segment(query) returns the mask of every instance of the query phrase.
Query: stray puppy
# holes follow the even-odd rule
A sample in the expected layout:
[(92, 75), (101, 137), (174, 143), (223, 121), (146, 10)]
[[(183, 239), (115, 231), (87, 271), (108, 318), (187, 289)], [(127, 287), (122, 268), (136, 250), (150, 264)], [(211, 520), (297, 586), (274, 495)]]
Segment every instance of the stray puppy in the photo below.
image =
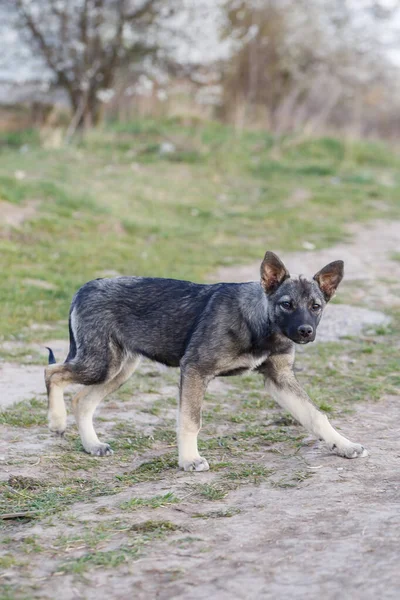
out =
[(86, 386), (73, 398), (73, 408), (85, 452), (99, 456), (113, 454), (110, 446), (99, 441), (93, 426), (93, 413), (102, 399), (119, 388), (133, 373), (143, 356), (171, 367), (181, 367), (178, 431), (179, 466), (186, 471), (202, 471), (210, 469), (207, 460), (198, 454), (197, 439), (201, 424), (201, 410), (206, 387), (214, 377), (233, 375), (255, 370), (264, 377), (267, 392), (310, 432), (327, 443), (331, 451), (343, 457), (354, 458), (368, 455), (362, 445), (350, 442), (331, 426), (326, 415), (318, 411), (297, 381), (293, 372), (295, 344), (304, 344), (314, 341), (317, 327), (326, 304), (333, 296), (343, 276), (343, 261), (329, 263), (310, 280), (303, 277), (291, 278), (285, 266), (273, 252), (267, 252), (261, 266), (261, 282), (202, 285), (184, 281), (158, 278), (126, 277), (93, 280), (81, 287), (73, 299), (69, 317), (70, 349), (64, 364), (56, 364), (51, 350), (45, 375), (49, 404), (49, 429), (62, 435), (66, 428), (66, 411), (62, 392), (67, 385), (77, 383)]

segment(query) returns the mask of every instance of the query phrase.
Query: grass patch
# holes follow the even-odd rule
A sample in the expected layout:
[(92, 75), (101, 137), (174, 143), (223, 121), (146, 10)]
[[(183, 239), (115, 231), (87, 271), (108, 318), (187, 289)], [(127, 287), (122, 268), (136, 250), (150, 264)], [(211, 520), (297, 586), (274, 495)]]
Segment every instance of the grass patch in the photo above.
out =
[(181, 530), (181, 527), (178, 526), (170, 521), (163, 521), (147, 520), (147, 521), (140, 523), (135, 524), (131, 526), (131, 530), (143, 534), (151, 533), (154, 534), (162, 534), (166, 532), (172, 532)]
[(333, 412), (333, 407), (329, 404), (328, 403), (323, 401), (324, 400), (317, 400), (317, 404), (319, 409), (324, 412), (326, 413), (330, 413)]
[(32, 129), (26, 129), (26, 130), (3, 132), (0, 135), (0, 151), (4, 152), (12, 148), (19, 150), (21, 147), (29, 145), (30, 146), (38, 146), (40, 141), (39, 133), (38, 130)]
[(225, 474), (225, 476), (228, 480), (235, 481), (243, 481), (251, 483), (258, 484), (267, 478), (271, 475), (273, 471), (267, 469), (261, 465), (255, 464), (251, 464), (249, 465), (239, 465), (235, 466), (233, 470)]
[(23, 365), (28, 365), (32, 364), (43, 365), (43, 356), (36, 350), (32, 348), (24, 348), (18, 347), (7, 349), (0, 347), (0, 360), (10, 362), (16, 362)]
[[(60, 572), (81, 575), (92, 568), (116, 569), (122, 564), (136, 559), (140, 556), (143, 550), (156, 540), (162, 539), (171, 534), (182, 529), (171, 521), (161, 520), (149, 520), (135, 524), (129, 527), (124, 527), (120, 530), (120, 534), (124, 536), (124, 542), (120, 544), (118, 548), (110, 548), (106, 550), (95, 547), (100, 544), (108, 544), (116, 532), (111, 524), (106, 535), (88, 540), (94, 547), (78, 558), (72, 559), (65, 562), (60, 566)], [(79, 540), (80, 543), (85, 540)]]
[(6, 554), (2, 556), (0, 556), (0, 569), (9, 569), (16, 565), (16, 560), (14, 556), (10, 554)]
[(392, 323), (390, 327), (380, 328), (375, 332), (375, 336), (368, 336), (367, 340), (350, 339), (343, 342), (335, 342), (320, 344), (316, 347), (311, 346), (299, 355), (299, 360), (304, 368), (298, 376), (300, 381), (321, 409), (329, 413), (333, 413), (337, 410), (351, 410), (358, 401), (377, 401), (387, 394), (398, 395), (398, 388), (397, 377), (400, 358), (400, 349), (396, 342), (400, 333), (400, 315), (392, 310)]
[(19, 427), (26, 428), (34, 426), (40, 426), (46, 424), (46, 404), (44, 401), (33, 398), (30, 400), (22, 401), (0, 411), (0, 424), (8, 425), (14, 427)]
[(77, 559), (71, 560), (61, 565), (60, 570), (61, 573), (71, 573), (77, 575), (82, 574), (91, 568), (97, 568), (101, 567), (105, 569), (115, 569), (130, 558), (134, 558), (138, 556), (139, 552), (139, 548), (137, 544), (129, 546), (121, 546), (118, 550), (98, 551), (89, 552)]
[(192, 518), (203, 518), (207, 519), (209, 518), (213, 519), (222, 518), (230, 518), (236, 515), (241, 513), (241, 509), (232, 507), (233, 508), (221, 509), (223, 510), (210, 511), (206, 513), (196, 513), (192, 515)]
[(4, 584), (0, 583), (0, 596), (1, 600), (32, 600), (32, 595), (25, 593), (25, 592), (20, 585)]
[(123, 450), (134, 451), (143, 451), (153, 446), (151, 437), (140, 433), (136, 428), (125, 421), (122, 421), (114, 426), (111, 434), (112, 436), (112, 446), (114, 450), (119, 451)]
[(101, 471), (103, 465), (109, 458), (102, 458), (91, 456), (85, 452), (81, 443), (80, 438), (68, 432), (68, 440), (72, 437), (70, 446), (70, 450), (62, 448), (53, 458), (52, 461), (58, 468), (67, 470), (68, 471), (82, 471), (93, 472), (93, 470)]
[(122, 510), (134, 510), (141, 507), (147, 507), (156, 509), (162, 507), (172, 504), (179, 503), (180, 499), (171, 492), (164, 495), (160, 495), (149, 498), (133, 498), (128, 501), (121, 504), (120, 506)]
[(15, 476), (11, 475), (8, 481), (8, 485), (15, 490), (36, 490), (45, 486), (44, 482), (40, 480), (28, 477), (20, 476)]
[(80, 479), (67, 479), (57, 483), (52, 483), (47, 481), (35, 482), (34, 488), (30, 482), (29, 487), (21, 487), (21, 477), (17, 478), (10, 478), (9, 482), (0, 482), (0, 514), (11, 513), (28, 513), (38, 518), (42, 518), (64, 510), (76, 502), (86, 501), (90, 498), (113, 494), (117, 491), (100, 481)]
[(150, 461), (143, 463), (136, 469), (134, 471), (125, 473), (121, 475), (117, 475), (116, 477), (119, 481), (130, 484), (139, 483), (145, 481), (150, 481), (161, 478), (173, 470), (176, 471), (178, 467), (177, 455), (173, 454), (161, 456)]
[(221, 481), (216, 483), (208, 484), (194, 484), (190, 486), (191, 491), (191, 495), (194, 495), (199, 498), (207, 500), (214, 501), (223, 499), (227, 495), (229, 491), (228, 487), (223, 485)]
[[(159, 427), (154, 430), (153, 437), (155, 441), (163, 442), (169, 445), (177, 445), (177, 437), (176, 428), (169, 428), (164, 426)], [(173, 423), (175, 424), (175, 420)]]
[(312, 477), (314, 473), (310, 471), (297, 471), (299, 472), (292, 473), (285, 477), (277, 480), (273, 481), (272, 482), (273, 487), (284, 488), (292, 488), (297, 487), (303, 482)]

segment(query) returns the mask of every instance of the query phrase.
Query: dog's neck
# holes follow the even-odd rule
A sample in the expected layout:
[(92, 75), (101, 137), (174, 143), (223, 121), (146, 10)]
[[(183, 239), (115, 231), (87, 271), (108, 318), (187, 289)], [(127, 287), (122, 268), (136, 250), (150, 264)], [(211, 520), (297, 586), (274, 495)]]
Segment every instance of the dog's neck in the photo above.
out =
[(253, 331), (255, 335), (262, 337), (268, 336), (272, 331), (269, 315), (268, 304), (268, 299), (259, 282), (250, 282), (242, 285), (245, 293), (240, 296), (240, 307), (243, 318)]
[(242, 315), (252, 334), (252, 350), (257, 354), (264, 351), (277, 350), (281, 348), (285, 351), (289, 351), (293, 343), (277, 329), (273, 325), (273, 320), (270, 316), (270, 302), (259, 282), (251, 282), (243, 284), (245, 292), (240, 298), (240, 306)]

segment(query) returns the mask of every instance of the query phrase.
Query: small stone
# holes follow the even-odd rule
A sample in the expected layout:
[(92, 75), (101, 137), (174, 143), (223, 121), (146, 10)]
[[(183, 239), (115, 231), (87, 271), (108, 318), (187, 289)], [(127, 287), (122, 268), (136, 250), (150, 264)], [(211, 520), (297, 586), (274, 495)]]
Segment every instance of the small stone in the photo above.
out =
[(159, 153), (162, 155), (171, 154), (175, 152), (176, 150), (176, 148), (174, 144), (170, 142), (162, 142), (160, 145), (159, 149)]
[(307, 241), (305, 241), (302, 243), (302, 247), (307, 250), (314, 250), (316, 246), (312, 243)]

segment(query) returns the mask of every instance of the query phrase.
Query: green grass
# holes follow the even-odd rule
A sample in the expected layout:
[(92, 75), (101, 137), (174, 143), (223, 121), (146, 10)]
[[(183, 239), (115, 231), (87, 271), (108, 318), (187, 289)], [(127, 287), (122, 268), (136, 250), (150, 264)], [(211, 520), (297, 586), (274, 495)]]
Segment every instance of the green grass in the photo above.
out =
[(180, 530), (181, 528), (170, 521), (162, 520), (148, 520), (120, 529), (129, 537), (117, 549), (111, 548), (103, 550), (97, 547), (100, 543), (104, 544), (110, 541), (112, 535), (116, 533), (111, 526), (107, 534), (109, 535), (93, 538), (91, 542), (93, 549), (84, 553), (81, 557), (67, 561), (60, 567), (60, 571), (64, 573), (71, 573), (78, 576), (83, 574), (92, 568), (115, 569), (122, 564), (137, 559), (146, 546), (150, 543), (156, 540), (161, 540), (171, 534)]
[(141, 451), (152, 446), (152, 440), (150, 437), (139, 432), (135, 426), (126, 421), (122, 421), (115, 425), (111, 433), (113, 439), (112, 439), (111, 443), (113, 450), (118, 451), (126, 450), (131, 451)]
[(240, 514), (241, 510), (237, 508), (232, 507), (232, 508), (223, 509), (221, 510), (211, 511), (204, 513), (196, 513), (192, 515), (192, 518), (199, 518), (203, 519), (203, 518), (207, 519), (209, 518), (213, 519), (220, 518), (230, 518), (238, 514)]
[(236, 465), (234, 469), (229, 472), (225, 475), (227, 479), (234, 481), (241, 481), (245, 480), (249, 482), (257, 484), (264, 480), (271, 475), (272, 471), (270, 469), (266, 469), (263, 465), (253, 464), (248, 464), (244, 465)]
[(16, 362), (20, 364), (26, 365), (33, 364), (43, 364), (43, 358), (41, 354), (35, 349), (28, 347), (15, 347), (13, 348), (0, 348), (0, 360), (11, 362)]
[(130, 546), (121, 546), (118, 550), (110, 551), (95, 551), (86, 553), (80, 558), (68, 561), (60, 567), (62, 573), (71, 573), (76, 575), (80, 575), (87, 571), (88, 569), (93, 568), (115, 569), (130, 558), (138, 557), (139, 549), (137, 544)]
[(39, 131), (32, 129), (25, 130), (5, 132), (0, 135), (0, 155), (11, 148), (19, 149), (23, 146), (30, 145), (37, 146), (39, 143)]
[(131, 526), (131, 531), (135, 531), (139, 533), (154, 533), (161, 534), (159, 533), (178, 531), (180, 530), (180, 527), (170, 521), (147, 520), (147, 521), (135, 524)]
[(298, 377), (309, 393), (311, 397), (315, 399), (320, 408), (326, 412), (335, 412), (335, 410), (351, 410), (358, 401), (377, 401), (387, 394), (397, 395), (400, 379), (398, 375), (398, 366), (400, 359), (400, 349), (397, 343), (400, 332), (400, 314), (391, 311), (392, 322), (389, 327), (377, 328), (376, 335), (363, 340), (351, 339), (340, 342), (319, 344), (315, 346), (311, 346), (304, 352), (299, 353), (298, 362), (304, 369)]
[(210, 484), (207, 483), (203, 484), (199, 483), (190, 485), (190, 494), (195, 496), (202, 500), (214, 501), (222, 499), (226, 497), (229, 491), (229, 486), (225, 486), (222, 481), (220, 481)]
[(121, 510), (134, 510), (140, 507), (160, 508), (167, 505), (174, 504), (180, 502), (180, 499), (171, 492), (169, 492), (164, 495), (160, 496), (160, 495), (149, 498), (132, 498), (128, 501), (121, 504)]
[(138, 468), (133, 471), (116, 475), (117, 480), (122, 482), (131, 484), (158, 479), (170, 472), (176, 472), (177, 466), (177, 458), (176, 454), (163, 455), (165, 456), (155, 458), (152, 460), (141, 464)]
[(0, 410), (0, 424), (16, 427), (30, 427), (40, 425), (44, 425), (46, 422), (46, 404), (44, 401), (33, 398), (33, 399), (17, 403), (7, 408)]
[(288, 476), (280, 478), (272, 482), (273, 487), (284, 488), (295, 488), (308, 479), (312, 477), (315, 473), (311, 471), (297, 471), (299, 472), (292, 473)]
[(86, 501), (90, 498), (114, 494), (117, 490), (100, 481), (92, 479), (67, 478), (57, 482), (39, 481), (32, 483), (33, 480), (26, 482), (26, 478), (19, 479), (11, 478), (8, 482), (0, 482), (0, 514), (17, 513), (29, 513), (29, 518), (43, 518), (62, 511), (76, 502)]
[[(263, 132), (236, 132), (230, 128), (213, 122), (183, 127), (177, 118), (163, 121), (145, 120), (128, 124), (116, 124), (90, 134), (82, 143), (54, 150), (41, 149), (35, 134), (0, 137), (0, 199), (19, 207), (32, 200), (37, 202), (36, 217), (16, 228), (0, 229), (0, 267), (2, 274), (0, 296), (2, 335), (7, 339), (41, 340), (49, 333), (30, 329), (31, 324), (53, 324), (55, 337), (66, 337), (68, 309), (73, 294), (85, 281), (109, 273), (171, 276), (202, 281), (219, 265), (241, 263), (261, 258), (267, 248), (299, 249), (305, 240), (320, 247), (335, 243), (344, 237), (346, 223), (381, 217), (380, 206), (385, 203), (387, 218), (399, 216), (399, 157), (380, 143), (349, 143), (331, 138), (313, 139), (297, 142), (295, 138), (275, 138)], [(45, 289), (26, 283), (31, 278), (51, 283), (52, 289)], [(171, 154), (159, 152), (164, 141), (173, 142), (175, 149)], [(309, 196), (298, 205), (295, 194), (299, 188), (307, 190)], [(393, 187), (380, 183), (382, 175), (391, 175)], [(22, 171), (25, 176), (22, 180), (14, 177), (15, 171)], [(28, 142), (28, 150), (22, 154), (18, 148)]]
[(0, 569), (4, 569), (4, 570), (8, 569), (12, 567), (16, 564), (16, 561), (14, 556), (10, 554), (6, 554), (2, 556), (0, 556)]

